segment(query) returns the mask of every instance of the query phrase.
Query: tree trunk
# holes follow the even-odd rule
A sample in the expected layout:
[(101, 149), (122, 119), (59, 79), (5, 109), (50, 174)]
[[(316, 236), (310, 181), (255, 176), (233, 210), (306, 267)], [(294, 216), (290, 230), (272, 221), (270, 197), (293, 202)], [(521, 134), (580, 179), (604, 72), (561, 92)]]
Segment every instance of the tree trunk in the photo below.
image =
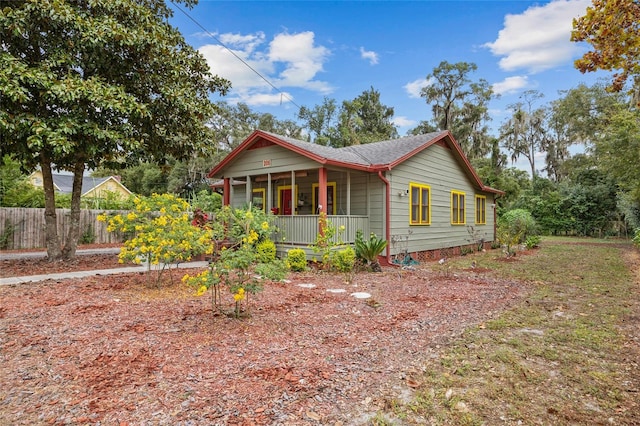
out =
[(59, 237), (57, 231), (57, 219), (55, 201), (55, 193), (51, 168), (51, 163), (46, 154), (41, 154), (41, 169), (43, 176), (43, 186), (45, 198), (45, 230), (47, 253), (49, 261), (55, 261), (60, 259), (62, 255)]
[(72, 191), (70, 221), (69, 229), (62, 255), (65, 260), (75, 259), (77, 245), (80, 235), (80, 220), (81, 206), (82, 184), (85, 166), (84, 162), (75, 163)]

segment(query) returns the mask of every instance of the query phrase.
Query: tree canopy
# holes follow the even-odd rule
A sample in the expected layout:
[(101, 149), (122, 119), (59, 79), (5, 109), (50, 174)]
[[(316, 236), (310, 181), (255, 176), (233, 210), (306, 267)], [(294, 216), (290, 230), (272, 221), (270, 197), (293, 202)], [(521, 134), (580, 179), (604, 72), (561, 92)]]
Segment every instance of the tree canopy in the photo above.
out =
[(348, 146), (393, 139), (398, 137), (398, 133), (396, 128), (392, 121), (394, 113), (394, 108), (383, 105), (380, 99), (380, 93), (371, 86), (370, 90), (366, 90), (360, 95), (351, 101), (344, 101), (339, 116), (338, 133), (339, 133), (342, 146)]
[(640, 2), (636, 0), (593, 0), (593, 6), (587, 8), (585, 15), (573, 21), (572, 41), (577, 42), (585, 41), (594, 48), (575, 61), (575, 67), (584, 73), (598, 70), (615, 71), (610, 87), (611, 91), (622, 91), (629, 77), (633, 77), (637, 80), (640, 76)]
[(443, 60), (426, 78), (428, 85), (421, 90), (421, 95), (432, 108), (432, 126), (424, 122), (419, 125), (419, 129), (411, 132), (415, 134), (429, 129), (450, 130), (455, 138), (460, 144), (466, 155), (471, 158), (482, 157), (490, 151), (490, 139), (486, 123), (490, 120), (488, 112), (488, 104), (493, 95), (492, 89), (486, 80), (471, 81), (470, 74), (478, 69), (476, 64), (464, 62), (453, 64)]
[(544, 108), (534, 108), (535, 102), (543, 96), (541, 93), (533, 90), (527, 90), (522, 97), (523, 101), (517, 103), (509, 106), (513, 113), (511, 118), (501, 125), (500, 129), (504, 147), (510, 154), (513, 162), (522, 156), (528, 160), (532, 178), (536, 176), (537, 172), (535, 161), (535, 157), (536, 153), (542, 150), (545, 142), (547, 128), (545, 124), (546, 116), (546, 112)]
[[(211, 134), (205, 123), (214, 114), (214, 106), (209, 98), (212, 93), (224, 94), (229, 87), (229, 81), (211, 75), (205, 59), (187, 43), (177, 29), (167, 23), (172, 11), (163, 0), (94, 0), (90, 2), (69, 2), (61, 0), (25, 0), (3, 3), (0, 15), (0, 154), (11, 153), (28, 171), (40, 167), (43, 171), (47, 225), (47, 247), (50, 258), (73, 257), (78, 234), (73, 219), (79, 217), (81, 179), (85, 170), (106, 166), (116, 167), (144, 160), (162, 163), (170, 156), (181, 159), (205, 148)], [(74, 188), (72, 198), (72, 224), (65, 248), (61, 251), (55, 224), (55, 197), (51, 175), (52, 168), (74, 173)], [(187, 7), (196, 3), (192, 0), (185, 0)]]
[(372, 87), (352, 100), (344, 100), (339, 110), (334, 99), (324, 97), (323, 103), (312, 108), (302, 107), (297, 117), (304, 122), (303, 127), (308, 131), (310, 140), (319, 145), (342, 147), (398, 138), (398, 132), (392, 121), (394, 109), (381, 103), (379, 92)]

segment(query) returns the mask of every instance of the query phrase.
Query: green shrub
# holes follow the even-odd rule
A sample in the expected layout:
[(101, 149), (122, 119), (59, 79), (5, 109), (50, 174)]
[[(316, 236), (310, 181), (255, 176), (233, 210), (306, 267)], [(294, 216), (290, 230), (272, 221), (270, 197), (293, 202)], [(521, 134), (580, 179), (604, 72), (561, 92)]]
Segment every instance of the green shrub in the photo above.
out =
[(80, 243), (83, 244), (91, 244), (95, 243), (96, 239), (96, 235), (94, 229), (92, 225), (89, 225), (85, 230), (82, 235), (80, 239)]
[(14, 233), (18, 226), (13, 225), (9, 219), (5, 219), (5, 227), (4, 231), (0, 235), (0, 248), (2, 250), (11, 248), (13, 241)]
[(461, 256), (465, 256), (469, 254), (471, 254), (475, 251), (473, 249), (469, 247), (464, 247), (464, 246), (460, 248), (460, 254)]
[(256, 255), (258, 262), (265, 263), (273, 262), (276, 258), (276, 246), (274, 242), (269, 239), (266, 239), (256, 244)]
[(306, 254), (303, 249), (290, 249), (287, 253), (287, 257), (286, 261), (288, 266), (290, 270), (294, 271), (299, 272), (306, 270), (307, 266)]
[(537, 225), (535, 220), (529, 211), (522, 209), (515, 209), (507, 212), (499, 218), (498, 223), (499, 228), (507, 229), (512, 236), (517, 237), (516, 244), (524, 243), (527, 237), (538, 235)]
[(363, 240), (362, 233), (359, 229), (356, 234), (355, 247), (355, 253), (357, 258), (366, 261), (367, 265), (374, 271), (381, 271), (381, 269), (378, 261), (378, 257), (386, 247), (388, 243), (386, 240), (380, 239), (377, 237), (375, 233), (371, 233), (368, 241)]
[(525, 242), (527, 238), (538, 235), (537, 230), (537, 226), (535, 220), (529, 211), (522, 209), (516, 209), (506, 212), (498, 221), (497, 232), (498, 240), (506, 247), (507, 255), (514, 255), (513, 247)]
[(526, 238), (525, 243), (524, 243), (527, 249), (532, 249), (538, 247), (541, 240), (540, 236), (534, 235), (536, 236), (530, 236)]
[(261, 263), (257, 264), (255, 268), (255, 272), (262, 277), (264, 277), (274, 281), (279, 281), (283, 280), (286, 276), (288, 269), (285, 261), (279, 259), (275, 259), (267, 263)]
[(346, 273), (352, 271), (355, 265), (356, 255), (354, 250), (350, 245), (344, 248), (334, 252), (333, 261), (332, 263), (337, 271)]
[(635, 231), (635, 235), (633, 239), (632, 240), (634, 244), (638, 247), (640, 247), (640, 228), (637, 228)]

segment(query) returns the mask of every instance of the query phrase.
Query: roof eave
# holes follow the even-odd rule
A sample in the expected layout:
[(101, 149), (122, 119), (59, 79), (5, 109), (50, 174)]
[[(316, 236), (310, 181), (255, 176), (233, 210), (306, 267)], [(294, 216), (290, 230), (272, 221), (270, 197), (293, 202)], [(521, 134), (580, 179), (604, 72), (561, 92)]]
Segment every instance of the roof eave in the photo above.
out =
[(326, 157), (315, 154), (288, 142), (278, 138), (272, 135), (259, 130), (256, 130), (242, 143), (229, 154), (215, 167), (209, 172), (208, 177), (213, 178), (233, 160), (241, 154), (245, 150), (251, 146), (259, 137), (275, 144), (283, 147), (290, 151), (310, 159), (322, 165), (330, 165), (347, 168), (355, 170), (371, 171), (371, 166), (345, 162), (330, 159)]
[(403, 156), (396, 159), (392, 162), (387, 165), (389, 170), (393, 168), (416, 155), (416, 154), (438, 142), (447, 136), (450, 132), (442, 132), (436, 137), (431, 139)]
[(483, 186), (482, 189), (483, 191), (497, 194), (501, 195), (505, 195), (506, 193), (507, 192), (498, 189), (487, 186)]
[(459, 145), (455, 140), (451, 132), (447, 130), (442, 132), (437, 136), (410, 152), (394, 161), (388, 165), (389, 170), (414, 156), (421, 151), (441, 141), (447, 144), (455, 153), (458, 160), (462, 162), (465, 169), (465, 173), (467, 173), (475, 185), (482, 191), (500, 194), (504, 194), (504, 192), (484, 185), (480, 178)]

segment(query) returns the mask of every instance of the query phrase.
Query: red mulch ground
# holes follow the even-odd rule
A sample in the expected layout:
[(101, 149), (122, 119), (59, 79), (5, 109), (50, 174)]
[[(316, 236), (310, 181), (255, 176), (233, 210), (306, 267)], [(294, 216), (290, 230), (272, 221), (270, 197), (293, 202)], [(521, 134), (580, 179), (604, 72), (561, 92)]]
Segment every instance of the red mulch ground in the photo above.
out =
[[(521, 284), (496, 279), (475, 270), (452, 277), (439, 273), (433, 264), (424, 264), (412, 271), (384, 268), (383, 273), (359, 273), (352, 284), (344, 283), (344, 276), (315, 272), (291, 273), (286, 283), (267, 283), (263, 292), (251, 299), (251, 318), (236, 319), (223, 315), (213, 316), (208, 294), (199, 298), (179, 280), (185, 271), (172, 271), (174, 281), (159, 288), (148, 286), (142, 274), (101, 276), (0, 287), (0, 425), (66, 424), (243, 425), (364, 425), (378, 409), (397, 399), (410, 398), (423, 359), (436, 356), (440, 347), (470, 325), (481, 323), (520, 299), (526, 291)], [(81, 256), (71, 264), (48, 263), (44, 260), (1, 261), (2, 277), (69, 270), (100, 269), (118, 265), (116, 255)], [(373, 298), (364, 300), (349, 295), (354, 292), (369, 292)], [(331, 293), (329, 289), (344, 289), (345, 293)], [(311, 289), (298, 284), (315, 284)]]

